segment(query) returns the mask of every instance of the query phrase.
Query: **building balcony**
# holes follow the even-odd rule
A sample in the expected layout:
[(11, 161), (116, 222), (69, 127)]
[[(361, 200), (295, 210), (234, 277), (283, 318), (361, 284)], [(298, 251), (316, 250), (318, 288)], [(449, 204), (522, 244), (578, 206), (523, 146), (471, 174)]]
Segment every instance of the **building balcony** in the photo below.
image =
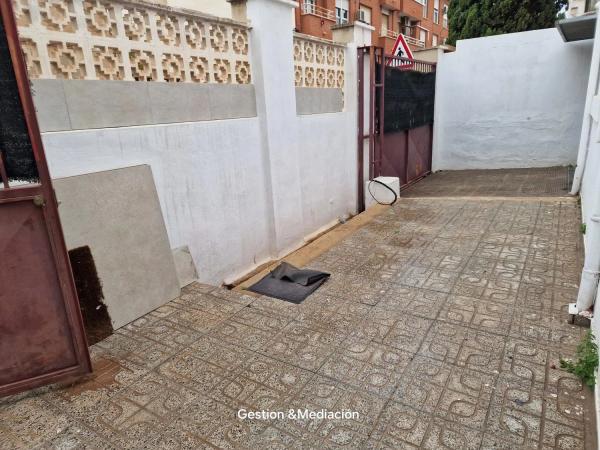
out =
[(300, 7), (301, 9), (301, 15), (310, 15), (318, 17), (327, 20), (335, 21), (336, 20), (334, 11), (320, 6), (314, 5), (316, 4), (302, 2)]
[(416, 46), (417, 47), (424, 48), (425, 46), (425, 42), (416, 38), (415, 38), (408, 36), (405, 35), (406, 42), (410, 45)]
[(380, 37), (388, 38), (391, 39), (395, 40), (398, 38), (399, 34), (398, 32), (391, 30), (389, 30), (381, 29), (380, 33)]
[(410, 25), (401, 26), (401, 32), (404, 36), (407, 43), (415, 47), (424, 48), (426, 44), (425, 41), (418, 38), (420, 30), (424, 30), (428, 32), (427, 29), (419, 25), (415, 25), (409, 26)]

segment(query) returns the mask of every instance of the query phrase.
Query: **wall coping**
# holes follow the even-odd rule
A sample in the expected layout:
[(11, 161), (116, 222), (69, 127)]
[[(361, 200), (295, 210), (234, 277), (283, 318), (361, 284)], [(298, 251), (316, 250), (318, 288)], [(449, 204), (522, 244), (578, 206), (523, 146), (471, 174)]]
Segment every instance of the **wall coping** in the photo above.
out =
[(318, 43), (335, 46), (343, 48), (347, 48), (347, 44), (333, 41), (331, 40), (320, 38), (296, 32), (294, 32), (294, 37), (297, 38), (304, 40), (312, 41)]
[(167, 11), (175, 14), (192, 17), (195, 17), (222, 24), (231, 25), (249, 30), (251, 29), (249, 22), (240, 21), (228, 18), (221, 17), (201, 12), (196, 10), (184, 8), (174, 7), (153, 3), (147, 0), (112, 0), (116, 3), (120, 3), (124, 5), (128, 5), (142, 7), (162, 11)]
[[(280, 3), (286, 5), (287, 5), (293, 8), (298, 8), (299, 6), (299, 1), (293, 0), (267, 0), (276, 3)], [(246, 3), (250, 0), (227, 0), (228, 2), (233, 3)]]
[(338, 24), (331, 26), (332, 30), (336, 30), (340, 29), (356, 27), (363, 28), (370, 31), (374, 31), (375, 27), (359, 21), (354, 21), (356, 22), (342, 24)]
[(292, 7), (293, 8), (298, 8), (299, 6), (299, 2), (294, 0), (270, 0), (276, 2), (286, 4)]

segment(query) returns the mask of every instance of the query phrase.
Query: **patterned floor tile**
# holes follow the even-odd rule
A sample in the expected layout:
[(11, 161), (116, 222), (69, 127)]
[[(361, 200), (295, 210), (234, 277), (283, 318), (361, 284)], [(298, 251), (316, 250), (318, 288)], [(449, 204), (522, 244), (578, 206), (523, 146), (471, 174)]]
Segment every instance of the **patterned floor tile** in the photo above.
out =
[(290, 405), (292, 409), (302, 411), (306, 409), (314, 411), (324, 410), (353, 412), (356, 416), (324, 420), (319, 418), (311, 419), (286, 419), (282, 421), (278, 421), (275, 426), (299, 437), (320, 440), (319, 448), (364, 448), (365, 443), (375, 427), (376, 422), (385, 404), (385, 400), (381, 398), (326, 377), (315, 376), (292, 401)]
[(429, 414), (418, 411), (396, 402), (389, 402), (379, 419), (376, 430), (373, 434), (371, 444), (372, 448), (383, 449), (402, 449), (406, 448), (441, 449), (439, 448), (462, 450), (479, 449), (482, 438), (480, 433), (476, 431), (453, 422), (446, 422)]
[(3, 449), (32, 448), (50, 440), (59, 440), (63, 438), (65, 432), (71, 425), (71, 420), (66, 414), (60, 413), (48, 403), (38, 396), (27, 396), (13, 402), (4, 402), (0, 408), (0, 444)]
[(510, 336), (521, 339), (530, 340), (545, 346), (552, 346), (564, 348), (575, 348), (583, 336), (586, 330), (576, 325), (573, 325), (568, 322), (568, 316), (565, 312), (555, 311), (536, 311), (528, 309), (521, 309), (519, 308), (514, 310), (514, 316), (510, 331)]
[(319, 374), (329, 377), (355, 387), (365, 389), (377, 395), (388, 397), (395, 391), (404, 369), (410, 361), (413, 355), (408, 352), (374, 342), (354, 340), (348, 340), (324, 364), (319, 370)]
[(185, 387), (201, 393), (208, 393), (225, 380), (225, 372), (220, 367), (211, 364), (197, 356), (195, 351), (189, 349), (178, 354), (168, 361), (159, 366), (156, 370), (159, 374)]
[(489, 333), (446, 322), (438, 321), (432, 325), (418, 353), (423, 356), (470, 369), (490, 374), (498, 374), (501, 367), (506, 337)]
[(388, 333), (383, 339), (383, 343), (389, 346), (406, 352), (413, 353), (417, 352), (430, 329), (434, 321), (406, 313), (401, 316), (393, 325)]
[[(340, 330), (330, 329), (320, 321), (312, 321), (308, 319), (301, 320), (303, 321), (293, 320), (283, 329), (281, 334), (299, 342), (317, 346), (322, 345), (331, 345), (336, 346), (341, 344), (347, 337), (349, 333), (352, 333), (353, 329), (345, 330)], [(366, 332), (368, 331), (362, 327), (358, 330)]]
[(471, 328), (496, 334), (507, 335), (509, 332), (513, 313), (513, 309), (505, 304), (488, 301), (482, 302), (481, 299), (454, 295), (450, 295), (445, 303), (437, 319), (444, 322), (454, 323)]
[(334, 352), (336, 348), (329, 345), (309, 343), (300, 341), (285, 334), (280, 334), (274, 338), (274, 340), (262, 346), (260, 352), (267, 356), (310, 371), (317, 371)]
[(264, 331), (266, 330), (257, 328), (231, 320), (228, 320), (215, 329), (213, 336), (222, 339), (231, 344), (235, 345), (239, 345), (249, 350), (256, 351), (264, 347), (268, 343), (273, 340), (277, 332), (276, 330)]
[(493, 398), (492, 400), (486, 425), (486, 433), (504, 441), (510, 442), (513, 448), (538, 448), (541, 437), (542, 418), (536, 415), (529, 414), (518, 407), (517, 399), (504, 401), (502, 396)]
[(283, 392), (290, 396), (294, 395), (303, 388), (314, 375), (312, 372), (272, 359), (262, 355), (254, 355), (245, 362), (240, 368), (237, 374), (252, 380), (274, 390)]
[(439, 417), (447, 421), (454, 422), (479, 430), (483, 430), (488, 408), (494, 388), (496, 377), (492, 375), (485, 375), (478, 372), (422, 357), (416, 357), (409, 366), (393, 398), (396, 401)]
[[(582, 261), (579, 210), (573, 200), (539, 201), (407, 198), (314, 260), (309, 266), (332, 273), (330, 280), (300, 305), (195, 283), (183, 289), (181, 297), (122, 328), (91, 349), (95, 374), (70, 386), (56, 386), (0, 400), (0, 448), (153, 448), (410, 449), (568, 449), (593, 448), (588, 431), (594, 422), (591, 390), (559, 367), (561, 358), (572, 358), (585, 329), (567, 323), (566, 305), (575, 299)], [(354, 411), (359, 415), (335, 419), (289, 416), (289, 411)], [(244, 419), (237, 416), (239, 411), (275, 410), (279, 417)]]

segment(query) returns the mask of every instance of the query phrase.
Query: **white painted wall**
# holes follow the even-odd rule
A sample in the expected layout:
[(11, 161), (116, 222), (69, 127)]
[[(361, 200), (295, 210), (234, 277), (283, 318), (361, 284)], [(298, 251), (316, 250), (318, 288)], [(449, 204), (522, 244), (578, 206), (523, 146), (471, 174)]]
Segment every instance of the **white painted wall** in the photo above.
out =
[(293, 138), (296, 134), (295, 86), (291, 48), (293, 50), (293, 18), (290, 12), (293, 6), (289, 2), (280, 0), (248, 0), (247, 5), (247, 17), (253, 25), (252, 34), (252, 46), (253, 66), (261, 138), (265, 149), (266, 171), (272, 196), (272, 219), (270, 225), (273, 231), (272, 253), (286, 253), (299, 245), (303, 229), (303, 222), (301, 205), (300, 174), (299, 168), (300, 159), (298, 142)]
[(297, 125), (297, 141), (300, 146), (299, 164), (301, 176), (302, 211), (304, 235), (311, 235), (341, 218), (356, 213), (357, 174), (356, 151), (356, 116), (350, 112), (338, 113), (298, 116)]
[(44, 133), (43, 138), (52, 177), (56, 178), (142, 164), (151, 166), (172, 249), (188, 245), (197, 268), (200, 280), (212, 284), (232, 281), (271, 259), (283, 256), (301, 245), (315, 233), (335, 223), (339, 218), (356, 212), (356, 50), (355, 45), (349, 45), (346, 57), (346, 78), (344, 112), (297, 116), (293, 73), (292, 14), (294, 3), (283, 0), (248, 0), (248, 14), (253, 26), (251, 33), (251, 51), (258, 117)]
[(433, 170), (474, 169), (537, 167), (574, 164), (576, 160), (592, 46), (590, 41), (564, 44), (557, 30), (549, 29), (459, 41), (456, 52), (443, 54), (438, 63), (434, 135)]
[[(590, 74), (587, 86), (586, 101), (586, 109), (583, 119), (584, 126), (580, 138), (579, 156), (572, 190), (573, 194), (579, 193), (581, 197), (582, 220), (587, 226), (587, 230), (584, 236), (584, 247), (586, 255), (586, 267), (590, 268), (598, 264), (599, 249), (592, 249), (591, 241), (600, 242), (600, 237), (593, 233), (600, 233), (600, 226), (592, 222), (592, 216), (600, 216), (600, 155), (600, 79), (599, 75), (600, 57), (600, 28), (597, 28), (594, 41), (594, 51), (592, 57)], [(596, 313), (591, 325), (597, 339), (600, 338), (600, 316), (596, 307)], [(600, 291), (598, 291), (596, 303), (600, 300)], [(597, 419), (600, 421), (600, 414)]]
[[(261, 264), (280, 256), (303, 244), (305, 239), (334, 224), (338, 219), (356, 213), (356, 166), (355, 143), (350, 113), (297, 116), (297, 140), (302, 143), (300, 156), (295, 162), (296, 180), (278, 180), (278, 190), (287, 209), (277, 211), (279, 222), (287, 225), (288, 220), (298, 220), (278, 245), (271, 225), (273, 210), (272, 187), (268, 183), (258, 118), (44, 133), (43, 138), (52, 177), (57, 178), (143, 164), (151, 166), (172, 249), (187, 244), (194, 259), (201, 280), (213, 284), (231, 281)], [(285, 193), (290, 181), (297, 183), (298, 191)]]
[[(595, 298), (594, 315), (591, 326), (597, 344), (600, 344), (600, 292), (598, 288), (598, 268), (600, 264), (600, 250), (597, 243), (600, 242), (600, 224), (591, 219), (600, 217), (600, 150), (600, 88), (599, 84), (600, 50), (600, 17), (598, 15), (589, 73), (587, 82), (585, 111), (583, 117), (577, 163), (571, 194), (579, 193), (581, 197), (582, 215), (582, 221), (588, 226), (584, 238), (584, 249), (585, 255), (584, 264), (577, 301), (578, 305), (588, 305), (588, 293), (592, 294), (591, 299)], [(600, 432), (600, 388), (597, 382), (595, 388), (596, 424), (597, 432)], [(597, 291), (594, 297), (594, 287)]]
[[(587, 260), (590, 256), (591, 249), (590, 242), (593, 238), (597, 243), (600, 238), (599, 236), (592, 237), (592, 232), (598, 232), (598, 226), (591, 225), (591, 216), (600, 214), (600, 128), (597, 121), (593, 120), (589, 136), (585, 136), (584, 139), (589, 139), (587, 149), (587, 158), (580, 191), (582, 210), (582, 221), (588, 225), (586, 235), (584, 235), (584, 248)], [(600, 290), (598, 290), (596, 295), (594, 316), (591, 326), (592, 331), (596, 339), (596, 343), (600, 345)], [(597, 424), (597, 432), (600, 433), (600, 386), (596, 382), (595, 391), (596, 396), (595, 400)], [(598, 86), (594, 86), (593, 90), (588, 93), (591, 97), (596, 95), (598, 91)], [(599, 41), (594, 45), (600, 45)], [(598, 60), (594, 63), (598, 64)]]
[(600, 214), (600, 134), (598, 122), (593, 121), (590, 134), (590, 138), (585, 169), (582, 181), (581, 191), (583, 223), (589, 223), (592, 214)]
[(269, 259), (269, 245), (271, 237), (267, 226), (269, 214), (269, 201), (262, 158), (262, 149), (257, 118), (230, 120), (50, 133), (44, 133), (43, 139), (52, 177), (62, 177), (142, 164), (151, 166), (168, 232), (171, 248), (188, 245), (197, 267), (200, 278), (205, 282), (220, 283), (227, 277), (243, 271)]

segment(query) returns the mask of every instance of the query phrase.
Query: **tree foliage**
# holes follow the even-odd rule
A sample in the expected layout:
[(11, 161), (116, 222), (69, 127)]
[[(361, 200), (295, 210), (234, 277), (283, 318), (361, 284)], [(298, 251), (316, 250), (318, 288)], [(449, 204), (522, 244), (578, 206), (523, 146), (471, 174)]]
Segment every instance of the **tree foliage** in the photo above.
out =
[(449, 37), (447, 41), (450, 45), (455, 45), (457, 40), (547, 28), (553, 27), (559, 13), (567, 4), (569, 0), (451, 0), (448, 13), (449, 23)]

